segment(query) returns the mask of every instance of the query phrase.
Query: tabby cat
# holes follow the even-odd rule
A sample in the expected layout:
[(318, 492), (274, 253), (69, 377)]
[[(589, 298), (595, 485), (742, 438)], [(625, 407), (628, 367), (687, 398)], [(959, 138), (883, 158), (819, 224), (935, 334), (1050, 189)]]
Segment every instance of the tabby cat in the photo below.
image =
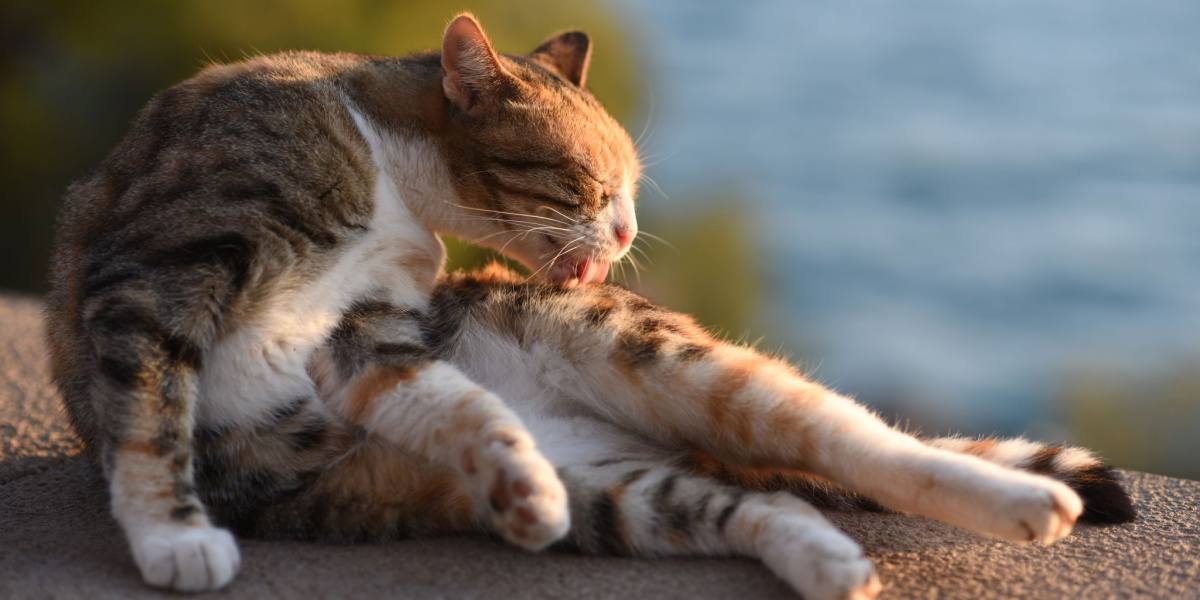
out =
[[(524, 56), (497, 55), (474, 17), (463, 14), (448, 24), (441, 51), (402, 58), (294, 52), (211, 67), (154, 97), (97, 172), (69, 188), (59, 219), (47, 311), (54, 374), (75, 427), (108, 481), (112, 508), (147, 584), (180, 590), (212, 590), (229, 584), (240, 564), (233, 536), (351, 541), (484, 530), (531, 551), (557, 544), (584, 552), (639, 556), (696, 554), (755, 556), (807, 598), (872, 597), (881, 588), (867, 557), (813, 506), (872, 505), (934, 518), (1002, 539), (1050, 543), (1068, 534), (1078, 518), (1119, 523), (1135, 514), (1115, 472), (1084, 450), (1011, 440), (917, 439), (885, 424), (865, 408), (807, 379), (782, 361), (713, 338), (691, 320), (604, 281), (609, 265), (625, 256), (637, 231), (633, 205), (641, 170), (632, 140), (585, 89), (591, 41), (581, 32), (561, 33)], [(534, 278), (520, 278), (497, 266), (474, 274), (444, 275), (442, 233), (497, 248), (530, 268)]]

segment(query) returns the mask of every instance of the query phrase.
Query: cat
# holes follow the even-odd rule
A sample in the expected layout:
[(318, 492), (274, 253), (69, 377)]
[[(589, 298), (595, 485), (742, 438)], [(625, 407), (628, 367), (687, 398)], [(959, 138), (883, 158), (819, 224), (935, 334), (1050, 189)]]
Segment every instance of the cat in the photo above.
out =
[[(1002, 539), (1050, 543), (1068, 534), (1077, 518), (1123, 523), (1135, 515), (1118, 473), (1084, 450), (1015, 440), (918, 439), (890, 427), (865, 408), (753, 349), (716, 340), (692, 320), (605, 281), (609, 266), (624, 257), (638, 231), (633, 205), (641, 170), (634, 143), (585, 88), (592, 43), (582, 31), (561, 32), (524, 56), (497, 54), (476, 19), (462, 13), (445, 30), (441, 51), (400, 58), (292, 52), (210, 67), (155, 96), (95, 173), (69, 187), (58, 220), (47, 307), (52, 370), (75, 428), (108, 482), (112, 508), (146, 584), (183, 591), (217, 590), (233, 580), (241, 559), (233, 536), (358, 541), (455, 532), (491, 532), (528, 551), (561, 546), (585, 552), (635, 556), (736, 555), (756, 557), (806, 598), (867, 598), (879, 593), (880, 583), (859, 545), (833, 527), (815, 507), (874, 506), (926, 516)], [(474, 273), (444, 274), (443, 233), (492, 247), (530, 268), (529, 278), (496, 266)]]

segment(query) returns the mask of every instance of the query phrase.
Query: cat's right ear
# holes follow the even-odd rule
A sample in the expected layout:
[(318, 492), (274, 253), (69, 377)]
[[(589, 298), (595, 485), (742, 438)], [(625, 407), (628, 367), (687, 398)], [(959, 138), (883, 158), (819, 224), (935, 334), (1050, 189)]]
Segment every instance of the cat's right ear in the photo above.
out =
[(441, 60), (443, 71), (442, 86), (446, 97), (459, 108), (469, 114), (478, 114), (482, 103), (489, 94), (496, 93), (510, 76), (503, 68), (497, 55), (477, 20), (470, 13), (462, 13), (451, 21), (444, 34)]

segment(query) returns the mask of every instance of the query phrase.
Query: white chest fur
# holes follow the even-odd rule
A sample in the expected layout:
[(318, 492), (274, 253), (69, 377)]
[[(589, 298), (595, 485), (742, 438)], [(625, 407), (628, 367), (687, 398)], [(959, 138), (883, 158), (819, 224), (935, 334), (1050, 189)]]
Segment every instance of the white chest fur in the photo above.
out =
[(377, 144), (371, 144), (379, 169), (374, 188), (374, 212), (368, 233), (342, 249), (330, 268), (314, 280), (298, 288), (278, 291), (267, 299), (254, 319), (222, 338), (211, 351), (200, 374), (201, 399), (197, 407), (197, 422), (208, 425), (259, 423), (275, 405), (316, 395), (305, 366), (312, 351), (325, 341), (350, 304), (367, 295), (404, 307), (424, 309), (428, 301), (428, 294), (445, 258), (441, 241), (415, 218), (402, 198), (393, 175), (388, 174), (377, 151)]

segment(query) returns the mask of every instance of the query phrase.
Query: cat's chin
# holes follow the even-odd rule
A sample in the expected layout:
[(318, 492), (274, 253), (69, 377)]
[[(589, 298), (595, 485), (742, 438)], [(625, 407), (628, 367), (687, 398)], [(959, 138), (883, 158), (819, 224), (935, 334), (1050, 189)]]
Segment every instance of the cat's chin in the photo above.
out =
[(610, 261), (591, 258), (561, 260), (552, 267), (546, 278), (552, 283), (560, 285), (582, 285), (592, 283), (601, 283), (606, 279), (610, 265)]

